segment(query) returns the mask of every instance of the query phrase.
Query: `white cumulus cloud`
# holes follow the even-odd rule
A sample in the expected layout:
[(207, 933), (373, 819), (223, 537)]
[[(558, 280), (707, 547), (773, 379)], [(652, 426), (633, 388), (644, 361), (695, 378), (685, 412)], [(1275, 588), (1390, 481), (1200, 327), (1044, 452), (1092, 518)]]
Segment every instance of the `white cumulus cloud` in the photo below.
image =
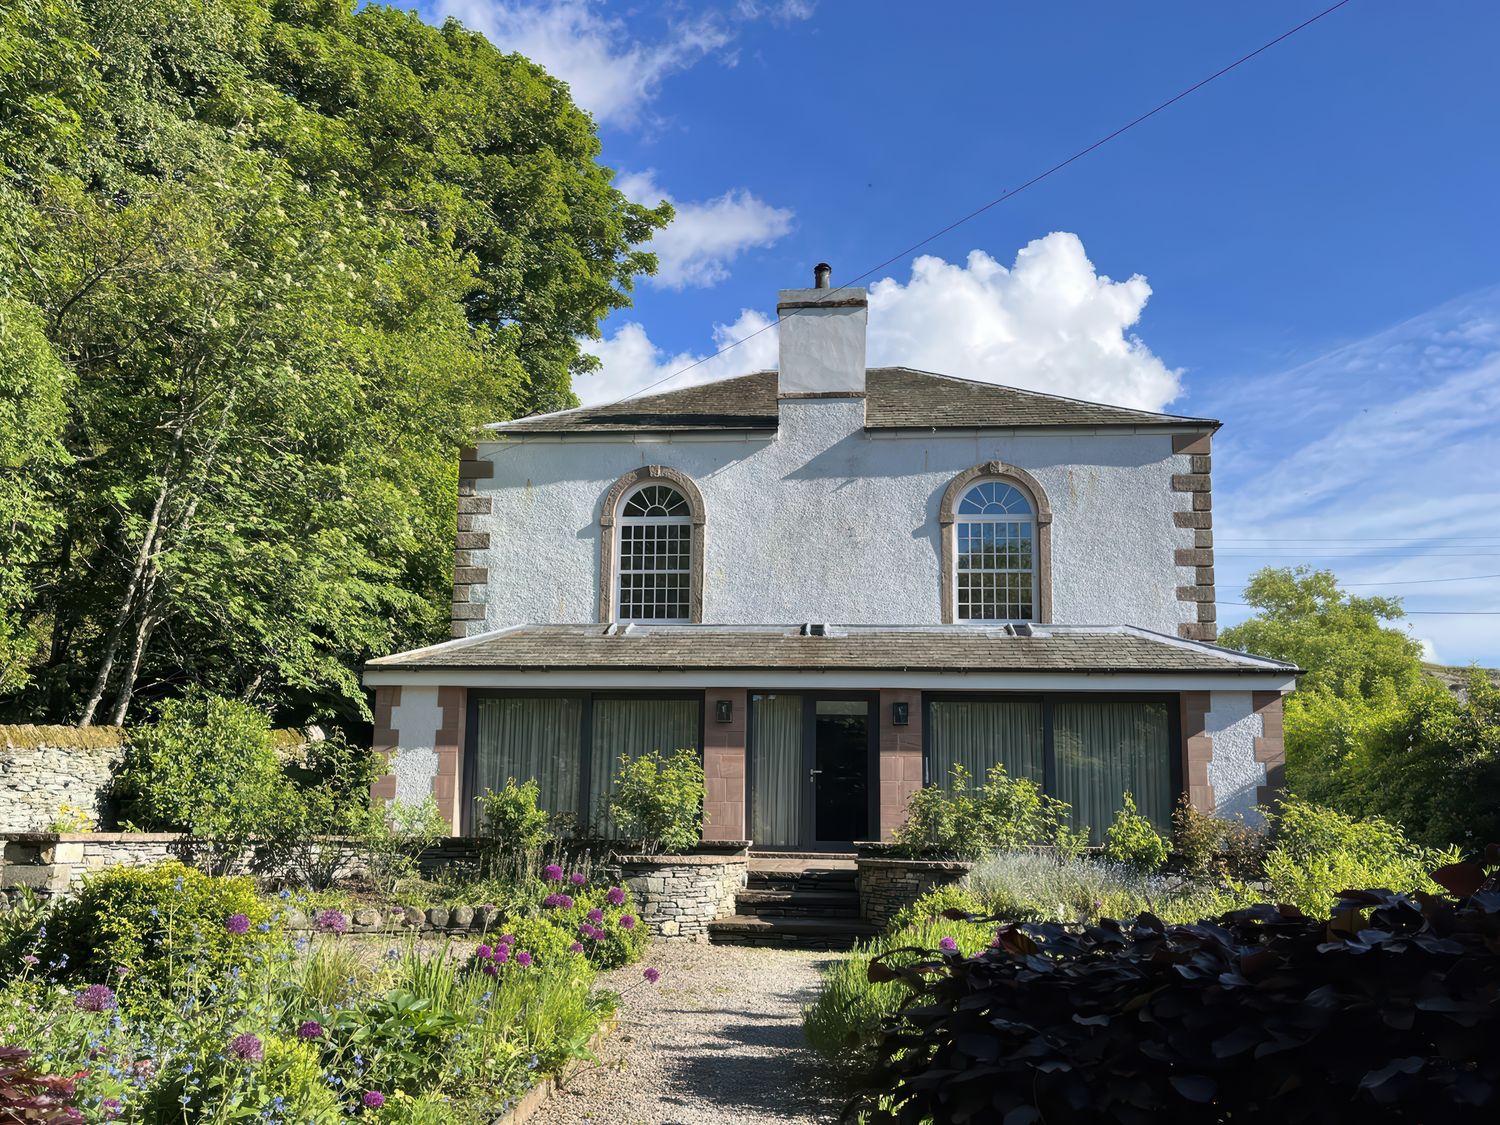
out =
[(1096, 271), (1076, 234), (1057, 232), (1027, 244), (1008, 269), (982, 250), (973, 250), (962, 265), (931, 256), (917, 257), (906, 285), (887, 277), (870, 287), (869, 359), (872, 366), (905, 365), (961, 377), (1147, 410), (1160, 410), (1180, 393), (1180, 372), (1167, 367), (1130, 329), (1136, 324), (1152, 292), (1144, 276), (1116, 282)]
[[(1097, 273), (1075, 234), (1053, 233), (1022, 248), (1009, 269), (982, 251), (974, 250), (962, 265), (929, 256), (918, 258), (906, 283), (888, 277), (871, 285), (868, 354), (870, 366), (904, 365), (956, 376), (1148, 410), (1160, 410), (1180, 393), (1180, 372), (1167, 367), (1130, 329), (1138, 320), (1152, 290), (1140, 275), (1118, 282)], [(611, 401), (629, 395), (699, 358), (699, 354), (664, 355), (638, 323), (626, 323), (607, 338), (582, 345), (602, 359), (602, 372), (579, 381), (574, 390), (587, 402)], [(775, 328), (665, 384), (662, 390), (777, 366)], [(734, 324), (713, 327), (714, 350), (771, 321), (767, 315), (745, 309)]]
[(769, 205), (745, 188), (733, 189), (707, 201), (680, 201), (656, 184), (653, 171), (623, 175), (615, 185), (631, 199), (654, 207), (661, 199), (670, 202), (676, 211), (673, 221), (646, 246), (659, 256), (659, 271), (651, 280), (658, 285), (675, 289), (710, 286), (728, 277), (727, 264), (746, 249), (772, 244), (792, 229), (793, 211)]

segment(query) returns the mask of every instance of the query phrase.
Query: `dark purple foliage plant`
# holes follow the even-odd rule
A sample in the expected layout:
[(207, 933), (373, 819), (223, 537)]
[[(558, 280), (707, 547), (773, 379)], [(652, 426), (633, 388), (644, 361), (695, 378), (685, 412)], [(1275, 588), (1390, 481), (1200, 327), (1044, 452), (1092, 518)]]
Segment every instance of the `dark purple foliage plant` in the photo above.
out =
[[(871, 981), (904, 980), (913, 992), (883, 1030), (869, 1090), (849, 1105), (849, 1116), (875, 1122), (921, 1123), (1183, 1123), (1472, 1123), (1500, 1121), (1500, 888), (1475, 862), (1444, 868), (1433, 877), (1457, 897), (1346, 890), (1330, 919), (1312, 918), (1289, 906), (1257, 905), (1194, 925), (1166, 925), (1152, 915), (1096, 925), (1016, 924), (998, 926), (994, 946), (974, 958), (954, 952), (876, 958), (869, 968)], [(1488, 866), (1500, 864), (1500, 848), (1490, 847)]]

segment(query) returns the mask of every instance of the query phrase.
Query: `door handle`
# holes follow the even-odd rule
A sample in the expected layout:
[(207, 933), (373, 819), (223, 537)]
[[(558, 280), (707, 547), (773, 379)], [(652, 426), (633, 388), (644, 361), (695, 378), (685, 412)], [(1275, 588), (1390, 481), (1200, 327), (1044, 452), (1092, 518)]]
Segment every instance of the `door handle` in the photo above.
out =
[(824, 771), (820, 769), (814, 768), (809, 770), (809, 780), (818, 775), (821, 775)]

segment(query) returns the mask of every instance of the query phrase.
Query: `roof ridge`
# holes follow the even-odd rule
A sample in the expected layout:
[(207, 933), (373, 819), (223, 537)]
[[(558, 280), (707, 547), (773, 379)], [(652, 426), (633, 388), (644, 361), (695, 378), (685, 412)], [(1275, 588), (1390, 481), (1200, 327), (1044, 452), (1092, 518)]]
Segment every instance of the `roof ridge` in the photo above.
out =
[(877, 370), (900, 371), (983, 387), (1004, 389), (1020, 394), (1055, 401), (1138, 414), (1146, 414), (1172, 420), (1212, 423), (1217, 423), (1217, 420), (1201, 416), (1176, 414), (1069, 396), (1001, 383), (921, 369), (902, 364), (866, 368), (867, 372)]

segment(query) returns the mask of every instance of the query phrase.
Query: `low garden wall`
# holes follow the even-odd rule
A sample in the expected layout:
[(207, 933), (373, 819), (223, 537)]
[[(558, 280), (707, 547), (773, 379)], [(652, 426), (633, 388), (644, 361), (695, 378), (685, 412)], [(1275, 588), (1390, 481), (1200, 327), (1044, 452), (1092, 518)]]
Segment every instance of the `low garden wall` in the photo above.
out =
[(959, 882), (968, 874), (971, 865), (966, 862), (904, 859), (881, 855), (860, 855), (856, 860), (861, 918), (881, 927), (886, 926), (894, 915), (933, 888)]
[(55, 820), (64, 804), (82, 811), (98, 821), (108, 822), (107, 795), (116, 768), (125, 755), (125, 734), (119, 727), (77, 727), (0, 724), (0, 833), (40, 831)]
[(710, 922), (735, 914), (735, 895), (747, 885), (748, 851), (727, 854), (649, 855), (624, 855), (616, 858), (621, 880), (634, 894), (642, 920), (654, 937), (677, 941), (708, 942)]

